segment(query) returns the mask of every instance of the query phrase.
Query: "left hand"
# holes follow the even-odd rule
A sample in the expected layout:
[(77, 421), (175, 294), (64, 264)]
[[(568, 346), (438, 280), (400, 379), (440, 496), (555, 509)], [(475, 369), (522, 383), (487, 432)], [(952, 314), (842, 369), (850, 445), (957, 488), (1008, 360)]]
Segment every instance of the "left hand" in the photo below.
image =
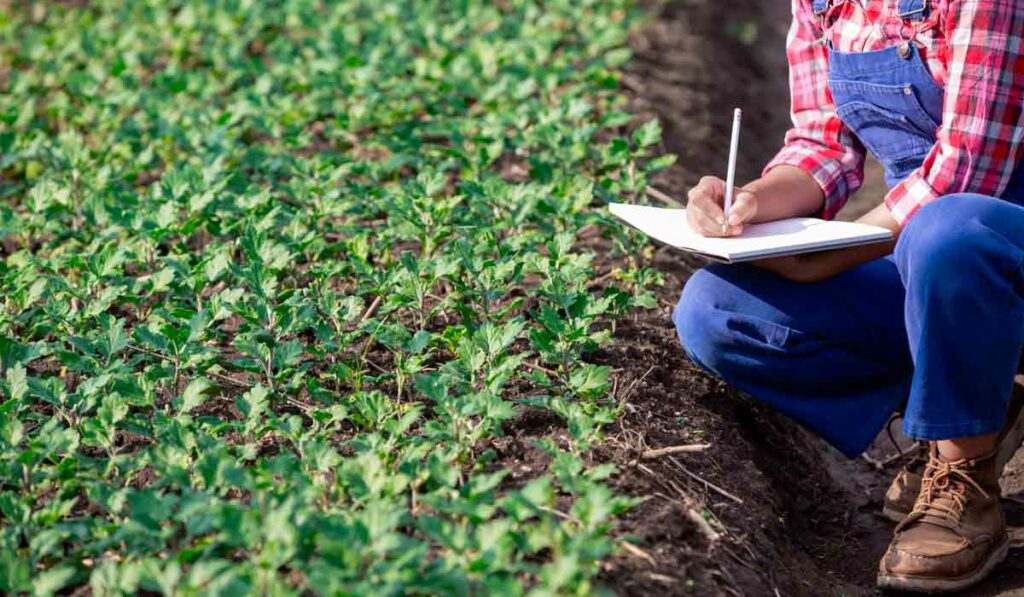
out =
[(840, 273), (891, 253), (895, 246), (901, 227), (892, 217), (885, 205), (881, 204), (857, 220), (862, 223), (883, 227), (893, 231), (893, 239), (888, 242), (774, 258), (764, 259), (753, 263), (758, 266), (773, 272), (782, 277), (795, 282), (808, 283), (822, 281)]

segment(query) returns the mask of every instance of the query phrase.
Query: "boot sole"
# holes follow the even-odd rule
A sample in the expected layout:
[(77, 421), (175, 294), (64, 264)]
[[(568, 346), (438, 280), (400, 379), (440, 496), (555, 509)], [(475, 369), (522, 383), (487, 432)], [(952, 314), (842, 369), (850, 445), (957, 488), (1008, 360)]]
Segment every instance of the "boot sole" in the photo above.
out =
[(881, 573), (877, 576), (877, 586), (882, 589), (890, 589), (906, 591), (929, 593), (942, 593), (959, 591), (970, 587), (987, 577), (995, 567), (1007, 557), (1009, 542), (1008, 538), (1004, 536), (1002, 543), (997, 547), (981, 567), (976, 571), (967, 575), (951, 579), (943, 579), (912, 577)]

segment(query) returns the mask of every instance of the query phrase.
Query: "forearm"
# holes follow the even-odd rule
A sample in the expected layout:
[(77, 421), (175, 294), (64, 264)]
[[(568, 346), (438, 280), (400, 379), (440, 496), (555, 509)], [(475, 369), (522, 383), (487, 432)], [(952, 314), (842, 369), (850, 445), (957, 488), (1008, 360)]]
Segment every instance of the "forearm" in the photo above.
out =
[(886, 205), (880, 204), (859, 219), (858, 222), (882, 227), (893, 231), (893, 239), (889, 241), (841, 249), (762, 260), (755, 264), (796, 282), (818, 282), (838, 274), (887, 255), (893, 251), (901, 230), (900, 226), (892, 216)]
[(808, 216), (820, 211), (823, 205), (824, 195), (820, 187), (813, 177), (802, 169), (793, 166), (783, 165), (772, 168), (766, 175), (751, 182), (742, 188), (753, 192), (757, 198), (757, 210), (752, 222), (761, 222), (772, 221), (791, 217)]
[(889, 230), (894, 234), (891, 241), (876, 243), (830, 252), (815, 254), (820, 261), (816, 274), (816, 279), (823, 279), (885, 256), (893, 252), (901, 231), (901, 227), (893, 217), (885, 204), (880, 204), (859, 218), (857, 222), (881, 227)]
[(900, 224), (893, 217), (889, 209), (884, 203), (881, 203), (859, 218), (857, 222), (881, 227), (890, 230), (893, 234), (893, 245), (898, 238), (902, 229)]

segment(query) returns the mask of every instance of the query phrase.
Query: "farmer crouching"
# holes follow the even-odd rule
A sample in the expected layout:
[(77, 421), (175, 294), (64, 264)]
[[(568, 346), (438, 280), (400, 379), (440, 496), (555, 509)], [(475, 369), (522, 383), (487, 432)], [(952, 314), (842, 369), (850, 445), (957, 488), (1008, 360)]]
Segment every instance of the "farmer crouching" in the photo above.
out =
[(922, 457), (905, 465), (886, 496), (885, 513), (899, 523), (879, 567), (878, 586), (919, 591), (959, 590), (980, 581), (1006, 556), (1008, 542), (998, 480), (1005, 463), (1021, 444), (1024, 425), (1014, 381), (1024, 342), (1024, 166), (1019, 167), (1024, 137), (1024, 2), (985, 0), (793, 0), (793, 21), (787, 43), (793, 124), (783, 147), (758, 179), (739, 189), (727, 222), (722, 213), (724, 182), (707, 176), (689, 193), (689, 224), (707, 236), (738, 235), (747, 223), (818, 214), (830, 219), (862, 182), (865, 149), (883, 165), (889, 189), (882, 203), (859, 220), (893, 230), (895, 242), (767, 260), (751, 265), (714, 265), (698, 271), (685, 286), (674, 317), (682, 343), (694, 361), (818, 433), (850, 457), (864, 451), (894, 411), (902, 411), (905, 434), (922, 441)]

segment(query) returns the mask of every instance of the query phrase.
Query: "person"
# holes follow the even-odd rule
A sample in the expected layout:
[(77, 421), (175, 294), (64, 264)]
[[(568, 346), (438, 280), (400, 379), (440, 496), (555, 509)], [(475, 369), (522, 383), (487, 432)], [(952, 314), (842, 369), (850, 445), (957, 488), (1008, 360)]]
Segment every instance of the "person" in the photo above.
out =
[(862, 182), (866, 150), (883, 165), (888, 194), (860, 221), (892, 230), (893, 242), (760, 261), (754, 264), (715, 264), (697, 271), (686, 284), (673, 316), (682, 344), (694, 362), (815, 431), (851, 458), (866, 449), (893, 412), (902, 411), (905, 434), (927, 443), (924, 457), (902, 469), (885, 498), (886, 513), (900, 519), (878, 568), (879, 587), (932, 592), (964, 589), (982, 579), (1006, 556), (1008, 542), (998, 480), (1004, 464), (1022, 442), (1020, 398), (1011, 399), (1024, 339), (1024, 167), (1020, 158), (1024, 144), (1024, 3), (1008, 0), (793, 0), (793, 20), (787, 39), (792, 126), (779, 153), (765, 167), (761, 177), (737, 189), (730, 213), (723, 213), (724, 181), (706, 176), (688, 193), (688, 225), (708, 236), (739, 235), (747, 224), (810, 214), (831, 219)]

